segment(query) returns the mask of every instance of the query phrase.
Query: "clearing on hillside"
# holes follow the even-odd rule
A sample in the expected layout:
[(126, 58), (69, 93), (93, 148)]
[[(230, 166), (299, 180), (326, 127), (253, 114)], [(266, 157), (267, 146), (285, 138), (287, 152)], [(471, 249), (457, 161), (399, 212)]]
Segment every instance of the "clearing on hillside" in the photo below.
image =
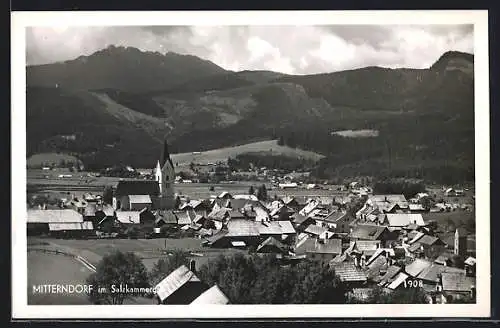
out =
[(74, 156), (66, 154), (58, 153), (38, 153), (40, 154), (35, 154), (31, 156), (27, 159), (27, 167), (32, 168), (38, 168), (42, 166), (60, 165), (61, 161), (76, 163), (80, 163), (80, 161)]
[(197, 164), (204, 164), (215, 163), (219, 161), (226, 161), (228, 157), (233, 158), (241, 154), (255, 152), (271, 152), (276, 155), (285, 155), (317, 161), (325, 156), (314, 152), (297, 149), (286, 146), (281, 146), (277, 144), (277, 140), (267, 140), (258, 142), (250, 143), (238, 146), (222, 148), (200, 152), (181, 153), (172, 155), (172, 160), (180, 165), (184, 165), (193, 162)]

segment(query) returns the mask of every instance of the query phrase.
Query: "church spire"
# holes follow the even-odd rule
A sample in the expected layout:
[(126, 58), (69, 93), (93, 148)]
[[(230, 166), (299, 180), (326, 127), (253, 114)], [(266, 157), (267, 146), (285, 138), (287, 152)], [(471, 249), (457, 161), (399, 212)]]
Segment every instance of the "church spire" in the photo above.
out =
[(173, 167), (173, 162), (172, 162), (168, 148), (168, 144), (166, 139), (165, 138), (164, 143), (163, 149), (160, 166), (163, 167), (167, 161), (169, 162), (172, 167)]

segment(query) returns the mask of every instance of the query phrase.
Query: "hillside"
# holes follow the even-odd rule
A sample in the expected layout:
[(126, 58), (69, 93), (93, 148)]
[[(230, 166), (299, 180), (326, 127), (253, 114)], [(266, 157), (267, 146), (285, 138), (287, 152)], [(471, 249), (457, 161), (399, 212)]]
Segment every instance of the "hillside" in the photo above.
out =
[(324, 157), (323, 155), (312, 152), (286, 146), (281, 146), (277, 144), (277, 140), (267, 140), (269, 141), (264, 141), (240, 145), (238, 146), (222, 148), (200, 152), (180, 153), (172, 155), (172, 160), (181, 166), (193, 162), (199, 164), (215, 163), (219, 161), (226, 161), (229, 157), (234, 158), (241, 154), (261, 152), (270, 153), (274, 155), (281, 155), (306, 159), (316, 161)]
[(109, 46), (108, 48), (98, 51), (89, 56), (82, 56), (76, 59), (59, 63), (33, 66), (27, 66), (27, 86), (43, 86), (50, 87), (57, 86), (72, 89), (103, 89), (107, 88), (133, 92), (142, 92), (167, 89), (177, 84), (193, 79), (225, 72), (225, 70), (213, 63), (194, 56), (171, 53), (161, 54), (157, 52), (144, 52), (132, 47), (123, 47)]
[[(474, 166), (474, 94), (473, 55), (451, 52), (445, 53), (428, 69), (391, 69), (374, 67), (331, 73), (297, 76), (265, 71), (227, 72), (201, 59), (169, 54), (145, 53), (135, 49), (112, 47), (82, 59), (44, 67), (49, 73), (44, 77), (28, 73), (28, 85), (48, 84), (53, 88), (28, 87), (28, 149), (31, 153), (42, 151), (69, 151), (98, 166), (114, 161), (124, 162), (140, 167), (148, 167), (156, 160), (163, 135), (168, 134), (172, 152), (185, 153), (222, 148), (283, 137), (292, 148), (296, 146), (325, 155), (316, 174), (324, 176), (341, 176), (354, 174), (394, 174), (425, 175), (426, 170), (432, 170), (431, 179), (440, 178), (443, 171), (461, 172), (455, 176), (470, 179)], [(373, 129), (379, 131), (378, 137), (370, 138), (344, 138), (332, 135), (331, 131)], [(100, 66), (90, 62), (104, 63), (103, 58), (120, 64), (109, 64), (113, 77), (101, 78)], [(61, 135), (70, 133), (78, 134), (78, 142), (62, 142)], [(140, 58), (140, 65), (130, 66), (124, 58)], [(173, 58), (189, 65), (172, 68)], [(85, 68), (84, 78), (79, 80), (76, 67)], [(60, 64), (68, 68), (61, 79)], [(169, 75), (174, 79), (159, 78), (160, 73)], [(41, 67), (32, 67), (27, 70), (32, 73)], [(195, 67), (199, 68), (199, 74), (192, 73)], [(57, 79), (59, 88), (52, 87)]]

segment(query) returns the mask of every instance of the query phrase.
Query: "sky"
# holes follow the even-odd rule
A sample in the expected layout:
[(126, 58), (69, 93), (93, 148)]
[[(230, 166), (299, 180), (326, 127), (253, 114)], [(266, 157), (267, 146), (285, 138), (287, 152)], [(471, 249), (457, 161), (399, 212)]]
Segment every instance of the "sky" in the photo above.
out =
[(369, 66), (423, 68), (430, 67), (444, 52), (452, 50), (474, 53), (473, 25), (332, 25), (310, 26), (267, 26), (247, 25), (245, 26), (143, 26), (69, 27), (28, 27), (26, 31), (26, 64), (33, 65), (49, 63), (73, 59), (83, 55), (89, 55), (110, 45), (135, 47), (144, 51), (171, 52), (194, 55), (212, 62), (228, 70), (269, 70), (290, 74), (313, 74), (352, 69)]

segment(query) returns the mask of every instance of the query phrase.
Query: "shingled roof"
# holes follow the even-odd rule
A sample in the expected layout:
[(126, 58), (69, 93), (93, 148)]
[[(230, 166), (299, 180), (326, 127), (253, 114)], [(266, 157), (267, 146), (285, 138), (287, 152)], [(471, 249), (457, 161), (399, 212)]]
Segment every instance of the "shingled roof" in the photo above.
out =
[(358, 224), (353, 230), (350, 234), (350, 237), (355, 239), (374, 240), (378, 240), (382, 233), (387, 230), (387, 226), (367, 225)]
[(341, 280), (345, 282), (365, 282), (367, 279), (365, 272), (358, 268), (351, 262), (341, 262), (333, 266), (336, 275), (338, 275)]
[(155, 286), (156, 292), (158, 296), (162, 302), (172, 294), (184, 285), (189, 282), (200, 282), (200, 279), (190, 270), (184, 265), (182, 265), (171, 273)]

